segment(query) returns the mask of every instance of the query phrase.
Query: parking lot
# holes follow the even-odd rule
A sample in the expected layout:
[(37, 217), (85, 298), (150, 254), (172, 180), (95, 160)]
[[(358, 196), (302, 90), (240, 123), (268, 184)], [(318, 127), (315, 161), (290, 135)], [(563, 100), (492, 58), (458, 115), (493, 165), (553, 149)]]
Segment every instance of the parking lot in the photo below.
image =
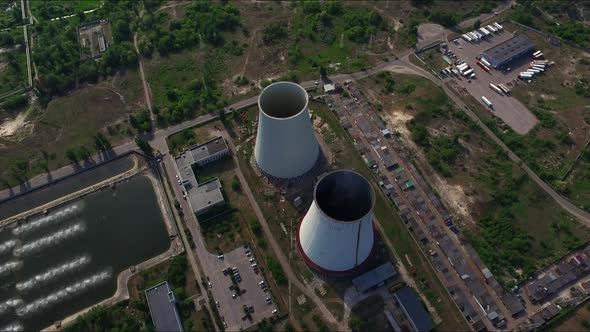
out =
[(526, 57), (512, 64), (510, 71), (506, 72), (492, 69), (488, 72), (478, 66), (476, 57), (479, 57), (482, 52), (498, 44), (509, 39), (514, 35), (507, 31), (502, 31), (491, 36), (477, 43), (471, 43), (459, 38), (455, 44), (453, 41), (447, 43), (449, 50), (456, 54), (457, 60), (461, 60), (466, 62), (476, 74), (476, 78), (471, 80), (461, 77), (462, 78), (451, 77), (446, 79), (454, 80), (478, 101), (487, 108), (487, 107), (481, 99), (484, 95), (493, 105), (492, 113), (500, 118), (517, 133), (521, 134), (525, 134), (533, 128), (538, 121), (532, 112), (525, 107), (520, 101), (508, 95), (501, 95), (490, 88), (489, 84), (492, 83), (496, 85), (501, 83), (512, 89), (515, 84), (526, 84), (518, 78), (519, 72), (524, 71), (533, 57)]
[[(228, 253), (221, 259), (211, 254), (211, 259), (216, 261), (208, 263), (215, 265), (214, 273), (208, 276), (211, 290), (214, 299), (218, 304), (218, 309), (223, 320), (226, 324), (226, 329), (233, 331), (244, 329), (259, 322), (264, 318), (271, 317), (276, 306), (269, 290), (264, 291), (259, 283), (264, 279), (260, 272), (255, 273), (251, 265), (257, 261), (250, 262), (254, 255), (247, 256), (245, 247), (240, 247)], [(236, 291), (229, 289), (232, 284), (232, 280), (230, 276), (234, 273), (230, 271), (226, 276), (223, 271), (228, 268), (237, 268), (241, 281), (237, 283), (242, 291), (242, 295), (236, 295)], [(248, 307), (252, 306), (251, 319), (243, 319), (246, 315), (243, 307), (245, 305)], [(266, 300), (268, 297), (272, 297), (270, 305)], [(265, 285), (268, 287), (266, 280)]]

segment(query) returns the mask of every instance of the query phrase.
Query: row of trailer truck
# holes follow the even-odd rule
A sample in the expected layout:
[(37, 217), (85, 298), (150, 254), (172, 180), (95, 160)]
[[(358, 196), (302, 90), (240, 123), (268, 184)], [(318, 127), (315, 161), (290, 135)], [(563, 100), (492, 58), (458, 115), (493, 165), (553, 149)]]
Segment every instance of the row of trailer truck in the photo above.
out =
[(498, 33), (503, 30), (503, 26), (496, 22), (488, 25), (464, 34), (462, 36), (463, 39), (468, 42), (472, 42), (477, 43), (482, 39), (488, 37), (494, 33)]
[(528, 80), (532, 79), (535, 75), (538, 75), (544, 73), (547, 68), (553, 64), (554, 63), (547, 60), (533, 60), (529, 65), (527, 70), (526, 71), (520, 72), (519, 77), (520, 78), (524, 80)]

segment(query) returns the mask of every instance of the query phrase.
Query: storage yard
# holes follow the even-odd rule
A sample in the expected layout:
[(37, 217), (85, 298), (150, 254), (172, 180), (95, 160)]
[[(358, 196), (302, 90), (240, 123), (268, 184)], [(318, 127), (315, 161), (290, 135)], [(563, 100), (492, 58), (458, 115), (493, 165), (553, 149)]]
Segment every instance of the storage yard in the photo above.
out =
[[(500, 118), (518, 134), (527, 134), (538, 122), (534, 114), (519, 101), (510, 95), (510, 91), (516, 84), (524, 84), (520, 78), (520, 72), (526, 72), (534, 59), (530, 41), (502, 29), (475, 40), (470, 41), (461, 37), (447, 43), (448, 51), (452, 52), (456, 61), (460, 61), (468, 65), (475, 76), (471, 77), (459, 77), (465, 75), (446, 75), (445, 80), (453, 80), (490, 110), (494, 115)], [(491, 54), (502, 54), (494, 59)], [(497, 50), (499, 46), (506, 50)], [(485, 57), (487, 51), (489, 60)]]

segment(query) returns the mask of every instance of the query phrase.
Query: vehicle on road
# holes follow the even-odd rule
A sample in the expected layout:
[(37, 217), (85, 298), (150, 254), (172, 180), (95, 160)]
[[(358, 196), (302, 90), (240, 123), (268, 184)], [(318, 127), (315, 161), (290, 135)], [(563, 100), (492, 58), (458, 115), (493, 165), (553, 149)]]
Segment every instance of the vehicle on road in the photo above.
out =
[(222, 254), (220, 254), (216, 257), (219, 259), (223, 259), (224, 257), (224, 255)]
[(279, 310), (276, 309), (272, 310), (272, 314), (276, 314), (278, 311)]

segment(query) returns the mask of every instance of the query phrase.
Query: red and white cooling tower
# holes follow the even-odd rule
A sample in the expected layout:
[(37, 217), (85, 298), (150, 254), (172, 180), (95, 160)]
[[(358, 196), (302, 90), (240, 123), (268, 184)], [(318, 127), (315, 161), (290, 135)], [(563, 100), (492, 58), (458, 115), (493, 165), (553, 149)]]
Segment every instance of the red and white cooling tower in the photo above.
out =
[(307, 264), (315, 270), (327, 276), (345, 276), (356, 272), (369, 257), (373, 249), (374, 239), (374, 231), (372, 219), (372, 211), (375, 199), (373, 189), (369, 182), (361, 175), (351, 170), (338, 170), (330, 173), (321, 178), (316, 185), (314, 193), (314, 199), (308, 211), (303, 217), (298, 226), (297, 242), (299, 250)]
[(254, 155), (258, 166), (265, 174), (277, 178), (293, 178), (303, 175), (312, 169), (319, 157), (319, 145), (314, 133), (308, 107), (308, 94), (301, 86), (288, 82), (277, 82), (266, 87), (260, 95), (258, 100), (259, 110), (258, 129), (255, 146)]

